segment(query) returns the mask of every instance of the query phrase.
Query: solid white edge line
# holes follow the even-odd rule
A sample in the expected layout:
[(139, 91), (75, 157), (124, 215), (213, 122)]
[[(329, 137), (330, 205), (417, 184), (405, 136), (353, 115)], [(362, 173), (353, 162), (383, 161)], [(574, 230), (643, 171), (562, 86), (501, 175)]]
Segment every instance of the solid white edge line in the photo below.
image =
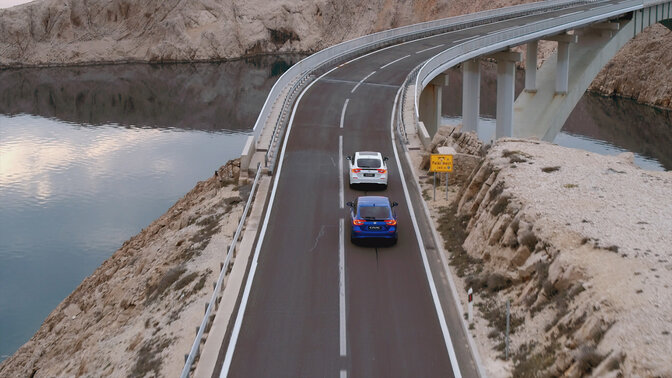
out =
[(400, 86), (395, 99), (392, 111), (390, 132), (392, 140), (392, 144), (402, 185), (406, 199), (409, 212), (415, 232), (423, 263), (429, 283), (430, 289), (441, 328), (455, 378), (461, 378), (461, 374), (455, 353), (445, 317), (430, 267), (427, 256), (414, 212), (405, 178), (396, 146), (394, 132), (394, 119), (398, 98), (403, 86)]
[[(463, 318), (461, 318), (461, 324), (471, 350), (471, 354), (474, 359), (480, 377), (487, 377), (475, 342), (468, 328), (467, 321)], [(441, 252), (439, 253), (444, 270), (447, 277), (454, 301), (459, 313), (464, 313), (464, 309), (460, 301), (460, 297), (457, 291), (449, 265), (445, 255)], [(422, 201), (421, 203), (426, 217), (429, 219), (433, 226), (431, 230), (434, 240), (439, 241), (440, 239), (437, 233), (437, 226), (435, 221), (430, 215), (429, 209), (426, 202)], [(416, 187), (420, 193), (421, 189), (417, 182), (415, 182)], [(415, 169), (411, 164), (410, 168), (415, 176)], [(407, 160), (411, 161), (408, 151), (406, 151)], [(439, 244), (438, 248), (443, 252), (443, 248)]]
[(384, 65), (379, 68), (382, 69), (383, 69), (393, 64), (411, 56), (412, 55), (406, 55), (406, 56), (399, 58)]
[(338, 170), (339, 178), (339, 205), (340, 209), (344, 209), (344, 189), (343, 166), (343, 136), (339, 134), (339, 172)]
[(340, 128), (343, 128), (344, 126), (344, 119), (347, 107), (349, 102), (349, 98), (345, 100), (344, 105), (342, 109), (341, 117), (340, 122)]
[(377, 72), (378, 71), (373, 71), (362, 79), (351, 91), (351, 93), (354, 93), (363, 82), (371, 76)]
[(220, 378), (226, 377), (229, 371), (243, 319), (258, 261), (260, 250), (263, 243), (275, 196), (281, 171), (287, 144), (291, 130), (295, 114), (299, 104), (303, 96), (310, 88), (314, 84), (322, 78), (338, 68), (338, 66), (328, 71), (309, 84), (301, 93), (295, 104), (290, 118), (288, 127), (283, 144), (281, 154), (278, 163), (278, 167), (272, 189), (271, 195), (263, 224), (254, 254), (254, 256), (248, 277), (234, 325), (222, 369), (220, 373)]
[(339, 325), (340, 333), (340, 356), (345, 357), (347, 354), (346, 324), (346, 313), (345, 290), (345, 264), (344, 241), (344, 218), (340, 218), (339, 223), (339, 309), (340, 321)]

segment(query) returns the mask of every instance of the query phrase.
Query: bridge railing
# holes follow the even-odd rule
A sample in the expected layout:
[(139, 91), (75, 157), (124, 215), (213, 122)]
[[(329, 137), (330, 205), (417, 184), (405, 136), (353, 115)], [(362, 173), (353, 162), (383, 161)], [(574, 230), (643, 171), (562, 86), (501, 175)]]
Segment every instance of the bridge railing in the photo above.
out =
[(418, 72), (415, 83), (415, 117), (419, 118), (419, 98), (425, 86), (434, 78), (448, 69), (464, 61), (501, 50), (511, 46), (515, 46), (539, 39), (543, 37), (559, 33), (615, 17), (625, 13), (643, 8), (642, 0), (631, 0), (625, 2), (600, 6), (583, 12), (541, 21), (476, 38), (449, 48), (425, 62)]
[(262, 169), (258, 164), (256, 174), (242, 215), (237, 228), (226, 255), (225, 260), (222, 266), (210, 300), (206, 307), (205, 314), (191, 348), (189, 354), (185, 356), (185, 363), (180, 378), (186, 378), (189, 376), (193, 362), (199, 353), (201, 343), (206, 328), (211, 320), (210, 317), (217, 304), (218, 297), (222, 287), (223, 281), (229, 269), (229, 265), (233, 256), (234, 251), (244, 224), (246, 220), (249, 209), (256, 192), (256, 190)]
[[(344, 42), (322, 50), (298, 62), (285, 72), (273, 86), (256, 121), (253, 132), (255, 146), (259, 141), (260, 136), (264, 127), (273, 127), (273, 134), (267, 147), (265, 163), (269, 171), (273, 172), (277, 155), (274, 150), (274, 143), (281, 139), (283, 133), (290, 114), (290, 110), (298, 94), (310, 81), (310, 76), (324, 69), (362, 54), (390, 45), (441, 33), (489, 23), (513, 17), (594, 2), (594, 0), (548, 0), (537, 2), (490, 10), (411, 25), (372, 34)], [(276, 119), (269, 119), (276, 104), (282, 107)]]

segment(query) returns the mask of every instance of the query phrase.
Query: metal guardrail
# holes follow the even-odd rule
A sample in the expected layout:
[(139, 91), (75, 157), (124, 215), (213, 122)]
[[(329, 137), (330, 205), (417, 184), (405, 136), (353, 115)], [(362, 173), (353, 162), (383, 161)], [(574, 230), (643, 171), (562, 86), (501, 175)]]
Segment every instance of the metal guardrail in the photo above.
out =
[(210, 315), (215, 307), (221, 288), (223, 280), (226, 275), (236, 245), (247, 216), (260, 176), (262, 169), (258, 163), (255, 178), (242, 215), (232, 241), (230, 245), (211, 298), (205, 311), (204, 317), (199, 328), (191, 349), (185, 360), (185, 364), (180, 377), (187, 378), (191, 370), (191, 367), (199, 351), (205, 328), (208, 324)]
[[(548, 0), (537, 2), (490, 10), (402, 27), (372, 34), (344, 42), (320, 51), (298, 62), (283, 74), (273, 86), (255, 123), (253, 135), (256, 144), (259, 140), (260, 135), (270, 116), (274, 105), (284, 95), (282, 107), (276, 120), (272, 137), (265, 158), (269, 172), (273, 172), (277, 154), (273, 152), (275, 142), (280, 139), (285, 127), (293, 100), (308, 81), (304, 80), (321, 68), (382, 47), (445, 32), (484, 24), (517, 16), (551, 10), (564, 8), (596, 1), (594, 0)], [(285, 89), (289, 84), (293, 85), (286, 94)]]
[[(421, 66), (418, 66), (408, 75), (402, 85), (402, 89), (400, 102), (398, 105), (397, 126), (397, 130), (398, 134), (402, 141), (404, 145), (408, 145), (409, 141), (407, 131), (406, 123), (403, 116), (404, 112), (404, 108), (407, 100), (408, 90), (410, 84), (415, 82), (415, 79), (418, 73)], [(417, 119), (415, 116), (415, 112), (413, 112), (415, 123), (417, 125)]]
[(642, 0), (633, 0), (616, 4), (606, 4), (578, 14), (571, 14), (567, 16), (562, 16), (547, 20), (540, 21), (516, 28), (494, 33), (481, 37), (475, 38), (450, 48), (426, 61), (418, 73), (415, 85), (415, 116), (418, 117), (418, 111), (419, 97), (424, 87), (435, 77), (440, 73), (464, 61), (486, 54), (498, 51), (509, 46), (516, 46), (530, 41), (539, 39), (544, 36), (551, 35), (592, 23), (607, 19), (642, 8)]

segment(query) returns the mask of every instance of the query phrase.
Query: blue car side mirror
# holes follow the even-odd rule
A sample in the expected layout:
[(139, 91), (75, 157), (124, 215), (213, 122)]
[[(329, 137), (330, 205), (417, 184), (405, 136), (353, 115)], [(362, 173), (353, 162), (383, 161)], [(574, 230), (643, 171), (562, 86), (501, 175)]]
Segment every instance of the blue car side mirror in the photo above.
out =
[(396, 202), (392, 202), (391, 206), (394, 207), (398, 206), (398, 203)]
[(350, 207), (354, 207), (354, 206), (353, 202), (347, 202), (346, 205)]

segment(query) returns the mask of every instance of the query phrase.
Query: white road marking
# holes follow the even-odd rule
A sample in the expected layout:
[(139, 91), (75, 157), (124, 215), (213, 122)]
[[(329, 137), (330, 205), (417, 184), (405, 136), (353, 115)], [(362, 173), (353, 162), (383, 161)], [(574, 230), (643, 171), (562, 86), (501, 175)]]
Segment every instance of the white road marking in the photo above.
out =
[(455, 378), (461, 378), (461, 374), (446, 321), (442, 306), (439, 300), (438, 294), (431, 270), (429, 266), (427, 255), (411, 201), (395, 142), (394, 129), (394, 119), (398, 98), (402, 88), (401, 86), (397, 93), (394, 104), (390, 123), (391, 127), (390, 129), (393, 148), (397, 165), (409, 212), (415, 232), (423, 263), (427, 276), (433, 300), (444, 338), (445, 343)]
[[(345, 270), (344, 237), (344, 219), (341, 217), (339, 224), (339, 308), (340, 322), (339, 326), (340, 330), (340, 356), (346, 356), (347, 352), (346, 327), (345, 279)], [(342, 369), (341, 375), (342, 377), (344, 371)]]
[(339, 172), (338, 170), (339, 178), (339, 205), (340, 209), (344, 209), (344, 184), (343, 173), (344, 175), (343, 168), (343, 137), (341, 134), (339, 137)]
[(349, 102), (349, 98), (345, 100), (341, 115), (340, 122), (340, 128), (343, 128), (344, 126), (344, 119), (347, 107)]
[(440, 45), (435, 46), (421, 50), (420, 50), (415, 53), (418, 54), (435, 49), (444, 46), (444, 44), (440, 44)]
[(380, 69), (383, 69), (390, 65), (391, 65), (402, 60), (411, 56), (412, 55), (406, 55), (406, 56), (399, 58), (380, 67)]
[(364, 81), (377, 72), (378, 71), (373, 71), (362, 79), (351, 91), (351, 93), (354, 93), (357, 89)]
[(345, 370), (341, 370), (340, 373), (340, 378), (347, 378), (347, 371)]
[(292, 127), (295, 114), (299, 104), (303, 96), (310, 88), (314, 84), (322, 78), (338, 68), (334, 67), (312, 82), (302, 91), (295, 104), (290, 118), (288, 127), (278, 163), (278, 167), (273, 184), (271, 195), (269, 199), (269, 205), (266, 212), (258, 241), (255, 250), (253, 259), (245, 286), (236, 318), (220, 375), (220, 378), (226, 377), (230, 368), (238, 337), (240, 333), (245, 312), (257, 266), (260, 252), (268, 225), (276, 193), (287, 144)]

